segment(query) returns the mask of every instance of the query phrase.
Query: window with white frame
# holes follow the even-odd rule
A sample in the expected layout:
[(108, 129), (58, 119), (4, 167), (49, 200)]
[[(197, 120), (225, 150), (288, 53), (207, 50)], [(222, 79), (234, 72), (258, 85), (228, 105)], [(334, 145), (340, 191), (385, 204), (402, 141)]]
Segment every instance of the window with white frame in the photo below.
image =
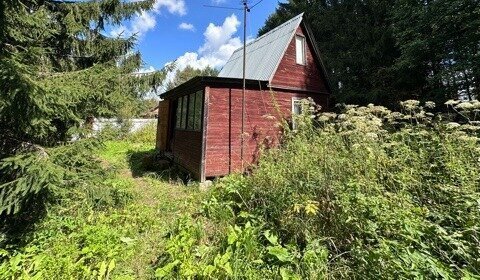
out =
[(292, 128), (295, 129), (297, 128), (296, 120), (297, 116), (302, 114), (302, 109), (303, 103), (301, 98), (293, 97), (292, 100)]
[(296, 48), (296, 63), (298, 64), (305, 65), (306, 61), (305, 54), (305, 37), (298, 35), (295, 36)]

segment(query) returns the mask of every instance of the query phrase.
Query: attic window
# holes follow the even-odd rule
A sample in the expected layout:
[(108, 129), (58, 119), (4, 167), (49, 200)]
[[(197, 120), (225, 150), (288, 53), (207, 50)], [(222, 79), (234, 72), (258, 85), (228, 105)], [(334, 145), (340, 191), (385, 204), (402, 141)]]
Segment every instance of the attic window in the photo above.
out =
[(298, 35), (295, 36), (296, 48), (296, 63), (301, 65), (305, 65), (305, 37)]

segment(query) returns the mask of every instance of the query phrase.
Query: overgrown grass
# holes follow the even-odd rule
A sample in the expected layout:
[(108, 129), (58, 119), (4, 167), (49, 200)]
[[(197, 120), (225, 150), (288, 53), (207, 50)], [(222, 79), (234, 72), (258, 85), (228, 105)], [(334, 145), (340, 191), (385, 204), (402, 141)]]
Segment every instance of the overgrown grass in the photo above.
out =
[(181, 219), (167, 244), (167, 253), (162, 255), (156, 274), (161, 278), (284, 279), (414, 279), (471, 279), (480, 277), (480, 173), (479, 124), (475, 118), (479, 116), (480, 103), (450, 103), (463, 115), (465, 124), (446, 123), (430, 113), (416, 101), (409, 101), (402, 104), (404, 112), (390, 112), (386, 108), (374, 106), (362, 107), (346, 106), (340, 114), (323, 113), (312, 120), (308, 103), (304, 109), (306, 114), (297, 119), (298, 131), (287, 131), (282, 148), (266, 151), (251, 176), (233, 175), (217, 182), (208, 199), (203, 202), (204, 216), (215, 230), (204, 231), (200, 225), (206, 222), (189, 218)]
[[(472, 279), (480, 277), (480, 213), (480, 167), (479, 130), (480, 103), (448, 103), (458, 114), (451, 115), (464, 123), (448, 123), (429, 113), (415, 101), (403, 102), (404, 112), (391, 112), (382, 107), (345, 107), (340, 114), (322, 113), (312, 120), (310, 104), (304, 106), (305, 115), (296, 119), (297, 131), (286, 130), (281, 149), (265, 150), (259, 164), (249, 176), (233, 175), (217, 181), (206, 198), (194, 186), (186, 186), (174, 169), (159, 171), (155, 166), (153, 126), (121, 140), (109, 140), (99, 146), (92, 142), (82, 142), (41, 152), (40, 161), (31, 163), (29, 158), (20, 158), (18, 164), (2, 165), (13, 168), (22, 188), (32, 181), (36, 185), (27, 201), (35, 201), (2, 228), (0, 256), (0, 279), (327, 279), (366, 279), (457, 278)], [(38, 179), (35, 174), (46, 170), (56, 180)]]
[[(145, 166), (143, 157), (134, 155), (153, 155), (155, 128), (151, 126), (120, 140), (110, 140), (91, 150), (83, 150), (76, 144), (47, 152), (50, 157), (45, 159), (50, 163), (54, 154), (63, 159), (59, 166), (63, 171), (71, 165), (69, 177), (62, 176), (57, 182), (54, 189), (42, 186), (50, 195), (45, 201), (45, 210), (43, 215), (36, 220), (27, 219), (18, 217), (17, 222), (30, 223), (30, 227), (20, 230), (5, 230), (1, 240), (0, 259), (0, 279), (150, 279), (154, 277), (154, 268), (157, 257), (164, 248), (164, 237), (174, 221), (183, 214), (195, 212), (195, 205), (199, 196), (195, 185), (187, 187), (175, 177), (165, 178), (167, 173), (156, 170), (146, 170), (136, 177), (131, 175)], [(29, 216), (38, 209), (28, 209), (25, 215)], [(33, 172), (31, 178), (35, 180)]]

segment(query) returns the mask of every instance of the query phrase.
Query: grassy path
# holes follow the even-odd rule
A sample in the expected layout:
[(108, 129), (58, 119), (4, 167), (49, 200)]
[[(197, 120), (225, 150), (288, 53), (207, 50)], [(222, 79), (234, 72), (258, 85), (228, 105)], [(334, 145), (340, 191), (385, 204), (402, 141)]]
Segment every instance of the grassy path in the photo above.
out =
[(154, 279), (158, 258), (164, 253), (166, 235), (179, 217), (192, 214), (198, 211), (202, 195), (195, 184), (186, 186), (171, 170), (168, 174), (148, 171), (156, 161), (152, 155), (156, 127), (151, 128), (129, 136), (124, 140), (104, 142), (104, 146), (95, 152), (95, 157), (99, 159), (100, 165), (92, 163), (92, 168), (76, 173), (72, 172), (67, 179), (68, 184), (56, 186), (46, 205), (46, 210), (38, 212), (38, 220), (19, 220), (27, 222), (5, 233), (0, 232), (0, 272), (0, 280), (23, 279), (90, 279), (94, 280), (129, 279)]
[(186, 186), (176, 178), (166, 178), (160, 174), (144, 172), (142, 168), (143, 155), (147, 154), (153, 147), (143, 144), (116, 141), (106, 142), (106, 148), (100, 156), (108, 166), (113, 167), (118, 171), (118, 177), (130, 183), (134, 195), (132, 201), (127, 206), (125, 210), (130, 215), (137, 216), (132, 221), (136, 224), (140, 219), (142, 225), (133, 230), (135, 236), (129, 237), (134, 245), (128, 257), (121, 261), (122, 268), (120, 275), (131, 277), (135, 279), (151, 279), (154, 275), (154, 265), (163, 248), (165, 235), (176, 219), (182, 215), (192, 213), (196, 211), (200, 195), (196, 186)]

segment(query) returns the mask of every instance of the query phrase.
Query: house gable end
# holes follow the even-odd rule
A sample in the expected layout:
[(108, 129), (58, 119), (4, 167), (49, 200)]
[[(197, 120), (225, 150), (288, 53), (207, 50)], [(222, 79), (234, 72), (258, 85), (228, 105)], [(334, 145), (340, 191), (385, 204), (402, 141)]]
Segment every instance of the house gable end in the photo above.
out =
[[(277, 87), (295, 90), (300, 90), (324, 93), (330, 93), (330, 88), (325, 69), (314, 40), (307, 26), (302, 22), (294, 32), (289, 43), (270, 80), (270, 86), (273, 88)], [(305, 37), (305, 65), (297, 64), (296, 57), (296, 36)]]

